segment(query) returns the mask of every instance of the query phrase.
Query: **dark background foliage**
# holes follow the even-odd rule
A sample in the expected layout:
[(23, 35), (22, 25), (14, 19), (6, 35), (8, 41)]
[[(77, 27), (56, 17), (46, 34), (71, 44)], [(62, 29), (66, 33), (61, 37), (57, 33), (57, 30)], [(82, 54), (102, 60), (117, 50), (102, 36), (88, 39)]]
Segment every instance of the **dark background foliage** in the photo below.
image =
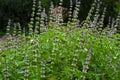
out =
[[(0, 0), (0, 35), (3, 32), (5, 32), (5, 29), (7, 25), (8, 19), (12, 19), (15, 22), (20, 22), (22, 26), (26, 26), (29, 21), (30, 16), (32, 9), (31, 11), (32, 5), (32, 0)], [(107, 21), (109, 16), (114, 17), (116, 17), (118, 12), (120, 9), (120, 5), (118, 0), (103, 0), (103, 2), (102, 7), (107, 6), (106, 23)], [(81, 7), (79, 17), (81, 21), (85, 19), (87, 15), (93, 1), (94, 0), (81, 0)], [(59, 0), (41, 0), (42, 2), (42, 6), (46, 8), (47, 12), (48, 12), (50, 4), (51, 1), (53, 1), (55, 5), (58, 5), (59, 1)], [(69, 8), (69, 0), (64, 0), (63, 6)], [(75, 3), (75, 0), (72, 1)]]

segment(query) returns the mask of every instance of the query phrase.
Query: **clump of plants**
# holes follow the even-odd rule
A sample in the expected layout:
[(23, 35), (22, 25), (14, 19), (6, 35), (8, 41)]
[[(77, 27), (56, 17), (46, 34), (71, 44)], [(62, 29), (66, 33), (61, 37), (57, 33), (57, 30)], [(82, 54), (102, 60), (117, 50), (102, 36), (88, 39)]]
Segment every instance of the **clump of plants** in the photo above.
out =
[[(31, 17), (30, 22), (28, 25), (29, 29), (29, 33), (30, 34), (26, 35), (26, 30), (25, 29), (21, 30), (21, 27), (19, 23), (15, 23), (13, 33), (10, 32), (11, 20), (9, 20), (7, 28), (7, 33), (8, 37), (6, 41), (1, 46), (5, 46), (5, 48), (0, 50), (0, 79), (5, 80), (60, 80), (119, 80), (120, 68), (120, 35), (118, 32), (117, 34), (118, 22), (120, 17), (118, 16), (114, 25), (111, 26), (110, 23), (106, 28), (102, 27), (104, 26), (103, 22), (105, 17), (105, 13), (107, 9), (106, 6), (104, 9), (102, 14), (99, 13), (100, 5), (100, 1), (98, 0), (93, 3), (91, 8), (85, 21), (83, 22), (79, 22), (78, 18), (79, 8), (81, 4), (79, 0), (78, 2), (77, 0), (75, 8), (72, 15), (72, 0), (71, 3), (69, 15), (69, 21), (66, 23), (63, 22), (62, 12), (62, 8), (58, 10), (61, 13), (56, 14), (52, 12), (54, 10), (54, 6), (51, 2), (50, 13), (49, 18), (45, 12), (45, 9), (41, 7), (41, 3), (40, 0), (37, 8), (36, 0), (33, 0), (33, 5)], [(61, 0), (60, 1), (59, 5), (62, 6), (63, 1)]]

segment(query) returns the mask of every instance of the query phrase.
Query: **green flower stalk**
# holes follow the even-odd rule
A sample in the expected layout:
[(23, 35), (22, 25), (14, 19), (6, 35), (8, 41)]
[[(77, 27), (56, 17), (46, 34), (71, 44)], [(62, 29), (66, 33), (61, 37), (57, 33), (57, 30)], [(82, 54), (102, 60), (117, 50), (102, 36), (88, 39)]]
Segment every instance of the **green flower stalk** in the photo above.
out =
[(24, 68), (25, 66), (24, 75), (24, 80), (28, 80), (29, 76), (29, 68), (28, 70), (29, 66), (29, 58), (28, 60), (29, 56), (26, 52), (25, 54), (25, 64)]
[(17, 25), (18, 24), (14, 23), (14, 28), (12, 37), (12, 41), (14, 44), (13, 43), (13, 48), (16, 49), (17, 45), (16, 46), (17, 42)]
[(4, 62), (5, 68), (4, 76), (5, 76), (4, 80), (10, 80), (9, 77), (8, 66), (8, 62), (5, 58), (5, 64)]
[(26, 45), (26, 35), (25, 26), (23, 29), (22, 40), (19, 40), (23, 43), (19, 45), (22, 47), (23, 49), (24, 45), (25, 43)]
[(119, 31), (120, 29), (120, 11), (119, 11), (116, 21), (116, 22), (114, 26), (114, 34), (117, 30), (117, 27)]
[(11, 44), (12, 40), (12, 34), (11, 36), (10, 32), (11, 20), (9, 20), (8, 23), (7, 27), (7, 31), (6, 35), (8, 36), (7, 39), (7, 45), (6, 43), (7, 47), (7, 48), (11, 48), (12, 46)]
[(111, 24), (110, 33), (111, 35), (114, 34), (114, 30), (115, 22), (116, 22), (114, 18), (112, 18)]
[(11, 43), (12, 37), (10, 33), (11, 20), (8, 21), (8, 22), (6, 35), (8, 36), (7, 41), (7, 45), (9, 48)]
[[(73, 74), (77, 68), (77, 64), (78, 60), (79, 52), (81, 48), (81, 46), (79, 46), (81, 43), (80, 37), (78, 40), (79, 42), (77, 46), (76, 44), (76, 49), (73, 56), (72, 64), (71, 65), (74, 69), (72, 70)], [(73, 36), (74, 38), (74, 34), (73, 32)]]
[(45, 21), (46, 31), (47, 31), (49, 26), (48, 25), (48, 16), (45, 17)]
[(89, 11), (88, 15), (83, 25), (83, 28), (87, 28), (88, 26), (88, 24), (92, 15), (93, 11), (94, 12), (96, 4), (97, 1), (95, 0), (94, 1), (90, 10)]
[(77, 70), (77, 67), (78, 55), (79, 50), (76, 50), (74, 56), (73, 55), (73, 60), (71, 65), (74, 69), (72, 69), (73, 74), (75, 71), (76, 68)]
[(111, 18), (110, 16), (108, 22), (107, 27), (109, 27), (110, 29), (111, 25)]
[(83, 74), (82, 76), (81, 76), (83, 80), (87, 80), (84, 78), (86, 78), (86, 74), (88, 69), (90, 68), (88, 67), (90, 62), (91, 57), (92, 49), (89, 49), (85, 62), (83, 66), (83, 72), (82, 70)]
[(29, 28), (29, 34), (32, 35), (33, 33), (34, 22), (35, 20), (34, 21), (35, 13), (36, 7), (35, 9), (36, 5), (36, 0), (33, 0), (33, 5), (32, 12), (30, 20), (30, 23), (28, 24)]
[(70, 0), (70, 4), (69, 11), (69, 17), (68, 19), (71, 23), (72, 19), (72, 12), (73, 4), (72, 0)]
[(8, 24), (6, 30), (8, 32), (5, 34), (9, 36), (10, 34), (10, 29), (11, 21), (9, 18)]
[(58, 16), (58, 24), (59, 26), (63, 25), (63, 19), (62, 12), (63, 14), (62, 10), (63, 0), (60, 0), (59, 5), (60, 9), (58, 9), (58, 13), (59, 11)]
[[(100, 32), (102, 32), (102, 30), (104, 23), (103, 25), (105, 16), (106, 10), (108, 8), (105, 7), (103, 11), (103, 14), (101, 16), (101, 20), (100, 18), (98, 30)], [(104, 33), (104, 32), (103, 31), (103, 33)]]
[[(27, 44), (25, 38), (25, 28), (24, 26), (22, 31), (22, 28), (19, 22), (17, 24), (18, 29), (18, 33), (17, 37), (18, 35), (17, 40), (15, 44), (16, 44), (16, 48), (15, 52), (16, 50), (16, 55), (22, 56), (23, 60), (24, 59), (25, 50), (24, 49), (24, 45), (26, 45)], [(14, 63), (16, 63), (15, 67), (16, 65), (16, 69), (17, 68), (16, 64), (17, 65), (17, 62)], [(17, 59), (16, 57), (16, 61), (19, 61)], [(24, 69), (21, 70), (24, 72)], [(25, 66), (20, 67), (23, 68)], [(22, 61), (26, 62), (25, 61), (25, 60)], [(16, 76), (17, 76), (17, 75), (16, 74)]]
[(80, 5), (80, 1), (78, 1), (77, 3), (76, 1), (75, 11), (74, 9), (73, 16), (73, 20), (71, 28), (72, 27), (77, 27), (78, 16), (79, 12)]
[(17, 37), (16, 39), (17, 31), (16, 30), (17, 26), (15, 22), (14, 24), (14, 31), (13, 35), (12, 39), (13, 37), (14, 46), (13, 46), (15, 54), (15, 58), (16, 58), (16, 54), (17, 44)]
[(37, 11), (35, 19), (36, 19), (35, 26), (35, 34), (38, 34), (39, 32), (40, 26), (40, 22), (41, 10), (41, 2), (39, 1), (38, 7), (38, 11)]
[(67, 25), (70, 29), (71, 28), (72, 24), (71, 25), (72, 19), (72, 12), (73, 4), (72, 0), (70, 0), (70, 2), (69, 13), (68, 11), (69, 15)]
[[(106, 35), (106, 33), (105, 29), (102, 29), (104, 24), (104, 21), (106, 10), (108, 8), (104, 7), (103, 13), (102, 13), (100, 21), (98, 23), (99, 25), (98, 30), (98, 34), (101, 35)], [(100, 37), (100, 44), (99, 44), (102, 48), (102, 43), (101, 45), (102, 39), (101, 41), (102, 37), (101, 39), (102, 36), (98, 36)]]
[(54, 11), (53, 13), (54, 6), (53, 2), (51, 2), (50, 11), (50, 17), (49, 15), (50, 22), (53, 22), (54, 20)]
[[(34, 58), (34, 61), (33, 62), (35, 63), (34, 68), (37, 68), (37, 59), (38, 61), (37, 56), (38, 56), (37, 53), (38, 50), (34, 49), (34, 56), (33, 54)], [(35, 48), (37, 48), (36, 45)]]
[(23, 37), (24, 39), (26, 35), (26, 31), (24, 26), (23, 31)]
[[(51, 65), (50, 63), (51, 70), (52, 75), (54, 71), (54, 67), (56, 55), (57, 42), (58, 40), (56, 35), (53, 41), (53, 47), (51, 55)], [(58, 34), (57, 31), (56, 29), (56, 34)]]
[(20, 23), (17, 23), (18, 29), (18, 38), (21, 38), (22, 32)]
[(45, 73), (45, 61), (43, 57), (41, 60), (41, 80), (45, 80), (45, 76), (46, 78)]
[[(39, 1), (38, 6), (38, 8), (35, 19), (36, 19), (35, 25), (35, 29), (34, 34), (35, 32), (34, 37), (34, 38), (35, 39), (31, 40), (31, 45), (32, 51), (34, 54), (33, 55), (33, 59), (34, 65), (33, 66), (35, 73), (34, 73), (36, 78), (37, 74), (38, 76), (37, 72), (38, 74), (37, 69), (38, 57), (38, 53), (39, 49), (38, 51), (38, 47), (37, 43), (38, 45), (37, 41), (38, 42), (36, 38), (38, 36), (39, 30), (41, 33), (40, 29), (42, 22), (39, 22), (42, 20), (41, 7), (42, 9), (41, 5), (41, 1)], [(40, 25), (40, 23), (41, 23), (41, 24)]]
[(14, 28), (13, 33), (13, 38), (16, 37), (17, 33), (16, 30), (17, 26), (15, 22), (14, 24)]
[[(5, 58), (4, 64), (5, 68), (4, 75), (4, 80), (9, 80), (9, 76), (8, 67), (9, 69), (8, 64), (7, 55), (5, 55), (4, 60)], [(9, 19), (7, 27), (7, 31), (6, 35), (8, 36), (7, 41), (7, 47), (9, 50), (10, 46), (11, 37), (10, 30), (11, 20)], [(9, 52), (10, 54), (10, 51)]]
[(37, 37), (40, 30), (40, 24), (41, 18), (40, 20), (41, 16), (41, 1), (39, 1), (38, 6), (38, 8), (35, 19), (36, 19), (35, 25), (35, 29), (34, 34), (35, 32), (33, 39), (32, 41), (31, 39), (31, 44), (32, 52), (34, 53), (33, 56), (33, 64), (34, 62), (33, 67), (34, 75), (36, 78), (38, 74), (36, 73), (38, 73), (37, 70), (38, 57), (38, 53), (39, 49), (38, 51), (38, 47), (37, 43), (38, 45), (37, 41), (36, 37)]
[(113, 18), (112, 17), (111, 28), (114, 28), (115, 23), (115, 19)]
[(34, 37), (34, 41), (33, 39), (31, 46), (32, 44), (31, 49), (32, 47), (33, 57), (33, 61), (34, 65), (33, 63), (33, 69), (35, 77), (37, 77), (39, 72), (38, 71), (37, 69), (38, 67), (37, 63), (38, 65), (38, 54), (39, 48), (38, 43), (39, 45), (38, 41), (39, 42), (36, 38), (37, 37)]
[(45, 8), (44, 8), (41, 14), (41, 20), (40, 29), (40, 33), (47, 31), (47, 27), (45, 25), (45, 17), (47, 17), (47, 14), (45, 12)]
[(56, 54), (55, 51), (55, 43), (53, 42), (54, 45), (52, 46), (54, 46), (52, 50), (51, 57), (51, 66), (50, 64), (51, 69), (51, 73), (55, 72), (54, 71), (53, 67), (54, 67), (55, 62), (54, 62)]
[(97, 32), (97, 25), (98, 19), (100, 15), (99, 13), (100, 9), (100, 5), (98, 1), (96, 11), (94, 17), (93, 22), (91, 26), (89, 26), (92, 30), (93, 31)]
[(54, 5), (52, 1), (51, 3), (50, 10), (49, 23), (49, 27), (51, 27), (55, 26), (56, 22), (56, 16), (54, 12)]
[[(24, 30), (22, 30), (20, 23), (17, 23), (18, 31), (17, 44), (18, 45), (22, 46), (21, 45), (20, 43), (23, 43), (23, 38), (21, 37), (23, 37), (22, 34), (23, 33), (24, 34)], [(23, 32), (22, 32), (22, 31), (23, 31)]]
[[(16, 32), (17, 28), (17, 24), (15, 22), (14, 24), (14, 30), (12, 38), (13, 40), (12, 39), (13, 43), (13, 50), (14, 52), (13, 53), (15, 57), (14, 58), (14, 65), (13, 63), (14, 68), (18, 68), (16, 67), (17, 63), (16, 64), (17, 58), (16, 59), (17, 55), (17, 51), (19, 43), (17, 39), (17, 30)], [(15, 75), (13, 76), (17, 76), (16, 73), (17, 75), (16, 69), (14, 72)]]
[[(34, 2), (33, 8), (34, 6), (33, 11), (33, 13), (31, 14), (34, 14), (34, 15), (33, 15), (32, 16), (34, 20), (33, 20), (33, 24), (32, 24), (33, 26), (35, 21), (35, 27), (34, 31), (33, 38), (30, 43), (31, 47), (31, 51), (34, 53), (33, 56), (33, 63), (34, 63), (32, 67), (33, 67), (34, 75), (34, 77), (37, 77), (37, 72), (38, 74), (37, 69), (37, 64), (38, 60), (37, 62), (38, 56), (37, 58), (38, 54), (37, 56), (38, 48), (37, 50), (38, 46), (37, 44), (36, 41), (37, 43), (36, 38), (37, 36), (40, 31), (40, 29), (41, 23), (40, 25), (41, 21), (40, 23), (41, 19), (40, 20), (41, 16), (41, 7), (42, 9), (41, 5), (41, 1), (38, 2), (38, 5), (37, 9), (38, 8), (37, 11), (36, 16), (35, 16), (35, 11), (36, 9), (35, 10), (36, 5), (35, 7), (36, 2)], [(34, 19), (34, 18), (35, 18), (36, 19)], [(32, 19), (31, 20), (32, 22)], [(32, 29), (33, 31), (33, 28)]]
[(111, 35), (111, 17), (109, 17), (108, 23), (106, 28), (104, 29), (108, 30), (106, 32), (107, 35)]

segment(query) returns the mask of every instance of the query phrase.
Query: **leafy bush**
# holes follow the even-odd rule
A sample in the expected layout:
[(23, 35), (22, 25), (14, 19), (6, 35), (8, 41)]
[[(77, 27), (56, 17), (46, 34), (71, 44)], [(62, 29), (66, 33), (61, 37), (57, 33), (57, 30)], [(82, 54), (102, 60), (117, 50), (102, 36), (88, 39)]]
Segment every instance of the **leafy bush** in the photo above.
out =
[[(47, 21), (47, 16), (44, 9), (41, 8), (41, 2), (39, 1), (37, 8), (36, 5), (36, 1), (34, 0), (33, 5), (32, 12), (29, 25), (28, 24), (29, 31), (28, 35), (26, 35), (26, 31), (25, 29), (21, 30), (21, 27), (19, 23), (14, 23), (14, 27), (13, 30), (10, 30), (12, 25), (11, 26), (11, 21), (10, 19), (8, 23), (6, 36), (8, 37), (6, 41), (0, 44), (1, 48), (0, 49), (0, 72), (0, 79), (11, 80), (17, 80), (15, 79), (22, 80), (119, 80), (120, 78), (119, 76), (120, 72), (120, 49), (119, 51), (120, 45), (120, 34), (117, 33), (117, 28), (119, 28), (120, 12), (117, 17), (115, 22), (114, 24), (111, 20), (105, 29), (103, 26), (106, 10), (106, 6), (100, 15), (100, 10), (99, 1), (93, 3), (91, 8), (86, 19), (83, 23), (80, 23), (78, 18), (80, 3), (80, 1), (76, 2), (74, 13), (73, 15), (72, 12), (72, 5), (70, 5), (70, 9), (69, 20), (67, 24), (63, 23), (62, 12), (62, 10), (60, 9), (57, 17), (53, 15), (55, 15), (56, 14), (51, 11), (54, 9), (52, 2), (51, 5), (50, 10), (50, 21)], [(60, 7), (62, 6), (62, 0), (61, 0), (60, 4), (59, 2)]]
[[(21, 39), (16, 46), (15, 42), (10, 43), (14, 45), (7, 49), (2, 51), (0, 55), (1, 57), (0, 63), (1, 65), (0, 69), (1, 73), (0, 75), (0, 79), (4, 79), (7, 74), (10, 80), (23, 79), (28, 78), (26, 79), (32, 80), (34, 79), (39, 80), (41, 75), (41, 79), (52, 80), (67, 80), (71, 79), (74, 80), (76, 79), (80, 80), (82, 75), (86, 76), (86, 79), (93, 80), (109, 80), (107, 79), (114, 80), (119, 80), (119, 76), (120, 70), (119, 66), (120, 58), (120, 51), (118, 46), (119, 41), (117, 41), (118, 36), (120, 36), (119, 34), (108, 36), (101, 35), (95, 36), (93, 32), (89, 33), (87, 29), (76, 29), (71, 32), (64, 31), (60, 28), (56, 29), (51, 29), (46, 32), (39, 35), (35, 35), (32, 37), (28, 36), (24, 38), (22, 36)], [(87, 73), (83, 74), (83, 66), (88, 66), (90, 68), (86, 68), (84, 69), (88, 69)], [(87, 56), (91, 57), (87, 64), (86, 64), (85, 64)], [(91, 53), (89, 53), (89, 52), (92, 48)]]

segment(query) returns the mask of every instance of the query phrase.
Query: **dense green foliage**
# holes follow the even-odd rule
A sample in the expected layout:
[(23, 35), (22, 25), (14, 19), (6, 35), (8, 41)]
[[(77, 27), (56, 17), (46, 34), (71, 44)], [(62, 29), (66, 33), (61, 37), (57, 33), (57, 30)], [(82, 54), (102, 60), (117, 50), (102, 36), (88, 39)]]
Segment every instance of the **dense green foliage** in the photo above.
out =
[[(32, 79), (39, 80), (43, 80), (42, 76), (40, 79), (40, 75), (45, 75), (44, 79), (49, 80), (77, 80), (75, 79), (80, 80), (82, 76), (86, 76), (86, 79), (93, 80), (119, 80), (120, 78), (119, 73), (120, 75), (120, 69), (119, 65), (120, 59), (120, 51), (118, 46), (120, 42), (119, 40), (118, 42), (118, 37), (120, 37), (120, 35), (118, 34), (106, 36), (101, 34), (96, 36), (95, 33), (89, 32), (88, 33), (88, 29), (75, 29), (71, 31), (68, 31), (68, 28), (64, 29), (60, 28), (56, 29), (55, 28), (47, 31), (39, 35), (29, 36), (25, 37), (23, 36), (17, 40), (17, 44), (16, 46), (16, 41), (14, 41), (9, 44), (15, 48), (10, 47), (6, 50), (3, 50), (0, 54), (0, 65), (1, 63), (0, 69), (1, 73), (0, 74), (0, 79), (4, 79), (5, 77), (8, 73), (8, 76), (10, 80), (14, 80), (18, 79), (22, 80), (26, 78), (26, 77), (23, 75), (28, 74), (27, 79), (28, 77), (28, 80), (34, 80)], [(89, 68), (86, 74), (83, 74), (83, 66), (87, 66), (88, 65)], [(88, 56), (92, 58), (88, 59), (88, 64), (87, 64), (85, 65), (87, 55)], [(43, 73), (45, 74), (41, 73), (42, 69), (43, 66), (45, 68)], [(6, 73), (6, 63), (8, 67), (7, 74), (6, 75)], [(89, 51), (90, 49), (92, 49), (90, 54)], [(29, 70), (26, 73), (25, 70)]]

